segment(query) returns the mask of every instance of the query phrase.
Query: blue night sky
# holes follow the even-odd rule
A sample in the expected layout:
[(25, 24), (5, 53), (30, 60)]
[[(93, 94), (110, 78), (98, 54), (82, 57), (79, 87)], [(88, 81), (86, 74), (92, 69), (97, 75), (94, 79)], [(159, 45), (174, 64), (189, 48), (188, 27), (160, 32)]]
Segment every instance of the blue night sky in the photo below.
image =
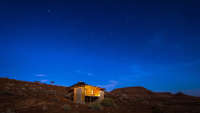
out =
[(58, 85), (69, 86), (79, 81), (83, 81), (89, 84), (95, 85), (107, 88), (107, 90), (111, 90), (115, 88), (133, 86), (142, 86), (154, 91), (168, 91), (173, 92), (182, 91), (188, 94), (196, 95), (200, 95), (200, 15), (200, 9), (198, 0), (161, 0), (157, 1), (153, 0), (84, 0), (0, 0), (0, 77), (7, 77), (19, 80), (32, 81), (40, 81), (46, 83), (53, 81)]

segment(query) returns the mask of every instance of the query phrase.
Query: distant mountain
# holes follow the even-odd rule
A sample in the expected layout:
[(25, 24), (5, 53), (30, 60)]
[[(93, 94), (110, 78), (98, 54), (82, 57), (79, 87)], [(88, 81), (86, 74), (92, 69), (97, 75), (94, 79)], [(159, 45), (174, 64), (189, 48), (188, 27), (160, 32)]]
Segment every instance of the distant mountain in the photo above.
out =
[(105, 98), (104, 102), (87, 105), (76, 104), (66, 97), (68, 97), (67, 90), (68, 92), (69, 87), (58, 86), (52, 85), (36, 82), (29, 82), (14, 80), (15, 79), (0, 78), (0, 113), (200, 113), (200, 98), (198, 97), (187, 96), (187, 95), (180, 93), (175, 94), (167, 93), (156, 93), (148, 90), (142, 87), (129, 87), (116, 89), (110, 92), (105, 92)]

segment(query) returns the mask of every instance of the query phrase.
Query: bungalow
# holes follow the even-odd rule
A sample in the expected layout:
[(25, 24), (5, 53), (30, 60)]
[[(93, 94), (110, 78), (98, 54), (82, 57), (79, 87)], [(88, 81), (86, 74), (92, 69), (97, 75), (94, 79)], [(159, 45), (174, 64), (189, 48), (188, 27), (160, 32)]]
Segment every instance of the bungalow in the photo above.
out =
[(72, 99), (74, 103), (81, 103), (79, 104), (91, 103), (103, 100), (104, 98), (104, 89), (102, 88), (98, 88), (100, 87), (93, 86), (86, 84), (83, 82), (78, 82), (78, 83), (70, 87), (69, 94), (71, 95), (71, 99)]

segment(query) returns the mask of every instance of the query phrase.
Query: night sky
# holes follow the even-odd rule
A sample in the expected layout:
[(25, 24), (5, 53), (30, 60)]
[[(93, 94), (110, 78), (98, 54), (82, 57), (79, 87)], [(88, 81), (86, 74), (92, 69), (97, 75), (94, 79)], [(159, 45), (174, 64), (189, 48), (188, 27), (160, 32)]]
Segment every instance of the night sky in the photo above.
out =
[(27, 81), (40, 81), (45, 83), (49, 83), (54, 80), (56, 85), (69, 86), (79, 81), (83, 81), (89, 84), (103, 87), (109, 90), (116, 88), (134, 86), (141, 86), (154, 91), (165, 91), (176, 92), (181, 91), (193, 95), (200, 96), (200, 9), (198, 0), (113, 0), (18, 0), (0, 0), (0, 77), (7, 77)]

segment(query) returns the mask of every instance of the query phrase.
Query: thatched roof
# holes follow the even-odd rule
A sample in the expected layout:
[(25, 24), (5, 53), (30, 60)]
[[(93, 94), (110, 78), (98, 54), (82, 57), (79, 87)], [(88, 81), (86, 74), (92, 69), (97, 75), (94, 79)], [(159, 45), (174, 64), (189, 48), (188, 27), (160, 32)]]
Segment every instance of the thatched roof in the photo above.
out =
[[(79, 82), (71, 86), (71, 88), (84, 86), (87, 85), (89, 84), (87, 84), (84, 82)], [(104, 90), (106, 89), (95, 86), (92, 86), (94, 87), (100, 88), (100, 90)], [(91, 86), (93, 85), (90, 85)]]

